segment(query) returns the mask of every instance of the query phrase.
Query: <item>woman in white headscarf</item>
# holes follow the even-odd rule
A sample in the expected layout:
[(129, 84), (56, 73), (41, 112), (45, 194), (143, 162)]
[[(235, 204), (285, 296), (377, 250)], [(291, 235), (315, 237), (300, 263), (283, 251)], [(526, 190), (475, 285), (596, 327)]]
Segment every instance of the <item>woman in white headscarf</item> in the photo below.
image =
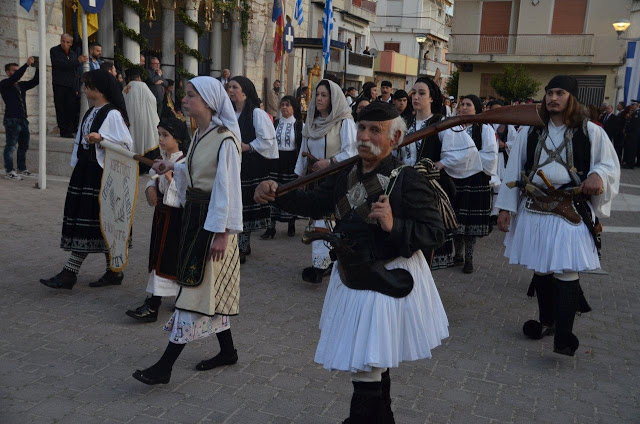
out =
[[(327, 80), (321, 80), (314, 90), (308, 111), (305, 126), (302, 132), (302, 143), (295, 169), (295, 173), (300, 176), (323, 169), (334, 163), (345, 160), (357, 154), (356, 127), (351, 111), (340, 87), (331, 81)], [(303, 280), (312, 283), (320, 283), (323, 277), (330, 274), (331, 260), (329, 256), (329, 249), (323, 241), (313, 241), (312, 246), (313, 265), (304, 269), (302, 275)], [(317, 228), (326, 228), (327, 220), (315, 220), (312, 224)]]
[(229, 316), (239, 314), (239, 260), (237, 236), (242, 230), (242, 205), (240, 175), (241, 154), (240, 131), (234, 109), (221, 83), (212, 77), (197, 77), (190, 80), (185, 88), (186, 94), (182, 101), (183, 112), (196, 121), (198, 128), (194, 134), (184, 163), (179, 164), (168, 161), (155, 161), (154, 170), (161, 175), (173, 169), (180, 203), (184, 206), (178, 260), (177, 283), (181, 286), (175, 305), (175, 311), (164, 328), (170, 333), (168, 348), (158, 362), (149, 368), (134, 373), (132, 377), (148, 385), (169, 383), (173, 365), (187, 342), (216, 334), (221, 348), (220, 354), (196, 364), (196, 369), (203, 371), (223, 365), (235, 364), (238, 358), (231, 335)]

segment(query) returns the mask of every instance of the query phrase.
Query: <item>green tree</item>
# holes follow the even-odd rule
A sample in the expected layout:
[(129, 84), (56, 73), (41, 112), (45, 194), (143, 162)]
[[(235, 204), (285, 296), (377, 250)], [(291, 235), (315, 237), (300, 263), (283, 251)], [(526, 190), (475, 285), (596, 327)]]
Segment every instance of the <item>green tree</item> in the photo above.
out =
[(508, 64), (504, 66), (504, 73), (496, 75), (492, 78), (491, 85), (501, 97), (510, 102), (516, 99), (524, 99), (533, 97), (540, 87), (541, 83), (535, 80), (522, 65), (516, 65)]
[(453, 96), (455, 98), (459, 97), (458, 96), (458, 88), (459, 76), (459, 72), (460, 71), (456, 70), (451, 73), (451, 74), (446, 84), (445, 88), (449, 96)]

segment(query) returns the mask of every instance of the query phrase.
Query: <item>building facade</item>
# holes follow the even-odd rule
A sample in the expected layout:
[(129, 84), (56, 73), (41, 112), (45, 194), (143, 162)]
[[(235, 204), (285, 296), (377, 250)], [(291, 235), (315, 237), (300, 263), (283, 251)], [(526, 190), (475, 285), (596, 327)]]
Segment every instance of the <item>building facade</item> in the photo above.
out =
[(540, 99), (544, 94), (544, 86), (554, 74), (571, 74), (578, 79), (580, 100), (586, 104), (599, 104), (604, 101), (612, 103), (616, 100), (616, 87), (625, 82), (619, 80), (618, 69), (625, 59), (625, 42), (617, 39), (612, 23), (630, 14), (631, 0), (495, 0), (456, 1), (450, 45), (447, 60), (456, 64), (460, 72), (458, 94), (477, 94), (481, 97), (499, 97), (490, 84), (494, 75), (501, 73), (505, 64), (522, 64), (542, 86), (534, 98)]
[(451, 23), (450, 12), (454, 1), (444, 0), (379, 0), (378, 5), (378, 17), (371, 30), (371, 46), (381, 52), (380, 58), (376, 60), (375, 72), (379, 79), (388, 79), (394, 83), (394, 88), (406, 88), (412, 86), (418, 75), (427, 75), (435, 78), (438, 69), (442, 85), (447, 80), (451, 72), (451, 65), (446, 60)]

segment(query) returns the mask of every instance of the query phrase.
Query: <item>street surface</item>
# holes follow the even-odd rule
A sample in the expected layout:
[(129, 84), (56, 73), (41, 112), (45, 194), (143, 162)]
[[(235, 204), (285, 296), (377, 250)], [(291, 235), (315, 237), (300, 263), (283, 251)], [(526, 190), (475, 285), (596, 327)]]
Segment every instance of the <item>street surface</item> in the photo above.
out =
[[(69, 255), (58, 248), (66, 186), (65, 179), (50, 180), (47, 191), (33, 189), (34, 178), (17, 181), (0, 180), (0, 317), (3, 335), (0, 342), (0, 422), (6, 424), (31, 423), (83, 424), (150, 423), (338, 423), (348, 416), (352, 388), (348, 373), (326, 371), (312, 361), (319, 332), (317, 326), (327, 283), (313, 286), (300, 279), (301, 268), (310, 265), (310, 247), (299, 242), (304, 223), (298, 220), (298, 236), (289, 239), (282, 223), (274, 240), (263, 241), (254, 233), (252, 254), (242, 268), (240, 316), (232, 318), (232, 331), (240, 359), (237, 365), (200, 373), (193, 368), (197, 362), (217, 354), (218, 344), (215, 337), (188, 344), (174, 368), (170, 385), (146, 386), (130, 377), (133, 371), (151, 366), (166, 348), (168, 334), (161, 330), (172, 311), (173, 300), (164, 300), (157, 324), (139, 324), (125, 315), (127, 309), (138, 307), (146, 296), (148, 247), (152, 213), (140, 190), (133, 230), (133, 246), (122, 286), (93, 289), (87, 285), (104, 273), (104, 255), (89, 255), (73, 291), (47, 289), (37, 281), (60, 271)], [(576, 319), (575, 332), (582, 343), (574, 358), (553, 354), (551, 337), (538, 342), (525, 339), (520, 328), (526, 320), (537, 318), (537, 302), (525, 295), (532, 274), (503, 260), (502, 235), (497, 230), (476, 244), (475, 274), (464, 275), (459, 268), (433, 272), (450, 322), (450, 337), (433, 352), (433, 359), (407, 363), (391, 371), (393, 406), (397, 423), (640, 423), (640, 286), (638, 274), (640, 219), (640, 170), (623, 170), (621, 194), (616, 200), (612, 219), (605, 220), (603, 240), (603, 275), (581, 275), (581, 284), (594, 311)]]

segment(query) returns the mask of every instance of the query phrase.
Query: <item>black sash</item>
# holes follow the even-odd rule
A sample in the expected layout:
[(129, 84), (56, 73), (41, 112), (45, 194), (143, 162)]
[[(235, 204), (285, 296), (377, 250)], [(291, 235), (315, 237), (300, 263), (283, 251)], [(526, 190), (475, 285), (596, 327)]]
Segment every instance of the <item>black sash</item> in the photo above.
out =
[(197, 286), (201, 284), (203, 280), (208, 252), (215, 233), (203, 229), (206, 220), (211, 193), (199, 189), (191, 188), (187, 188), (186, 201), (182, 216), (182, 230), (178, 255), (179, 255), (177, 279), (178, 284), (184, 286)]

